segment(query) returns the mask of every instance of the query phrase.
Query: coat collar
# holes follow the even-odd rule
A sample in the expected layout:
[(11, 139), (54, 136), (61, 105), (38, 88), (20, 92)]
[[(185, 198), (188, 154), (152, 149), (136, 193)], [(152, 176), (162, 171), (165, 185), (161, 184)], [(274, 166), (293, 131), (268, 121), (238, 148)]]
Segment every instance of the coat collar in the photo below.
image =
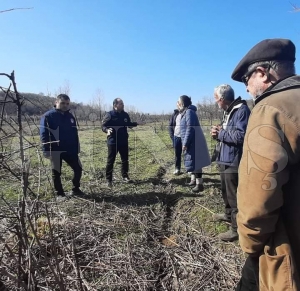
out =
[(287, 89), (298, 88), (300, 87), (300, 75), (293, 75), (283, 79), (282, 79), (277, 82), (268, 88), (258, 97), (257, 97), (255, 101), (254, 100), (255, 105), (268, 96), (274, 93), (287, 90)]
[(241, 100), (243, 99), (239, 96), (238, 98), (233, 101), (225, 111), (227, 112), (225, 113), (230, 113), (232, 109), (238, 105), (243, 104), (247, 104), (245, 100)]

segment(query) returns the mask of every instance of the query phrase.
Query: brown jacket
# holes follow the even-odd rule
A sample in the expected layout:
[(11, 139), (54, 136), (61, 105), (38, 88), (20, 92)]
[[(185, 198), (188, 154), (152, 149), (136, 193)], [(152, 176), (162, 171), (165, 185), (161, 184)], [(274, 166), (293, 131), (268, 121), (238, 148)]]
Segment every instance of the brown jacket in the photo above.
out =
[(237, 198), (239, 212), (237, 218), (240, 245), (245, 252), (253, 256), (259, 256), (259, 280), (260, 290), (271, 290), (275, 291), (288, 290), (295, 291), (300, 289), (300, 281), (299, 277), (300, 269), (300, 76), (292, 76), (279, 82), (267, 90), (256, 100), (256, 104), (251, 114), (248, 125), (243, 150), (243, 154), (239, 170), (239, 182)]

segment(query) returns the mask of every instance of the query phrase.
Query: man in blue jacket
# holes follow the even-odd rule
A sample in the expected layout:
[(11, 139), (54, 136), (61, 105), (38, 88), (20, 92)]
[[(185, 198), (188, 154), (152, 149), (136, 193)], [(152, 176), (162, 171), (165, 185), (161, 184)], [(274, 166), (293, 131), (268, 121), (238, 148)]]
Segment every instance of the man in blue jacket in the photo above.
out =
[(238, 211), (237, 206), (238, 169), (241, 158), (244, 139), (250, 113), (247, 103), (239, 97), (235, 100), (234, 91), (228, 84), (224, 84), (215, 88), (214, 93), (215, 102), (218, 104), (219, 108), (224, 110), (222, 125), (214, 126), (212, 127), (211, 134), (213, 138), (218, 140), (221, 144), (219, 155), (217, 156), (216, 161), (220, 165), (221, 187), (222, 195), (225, 206), (225, 214), (214, 214), (214, 220), (231, 222), (231, 229), (224, 233), (219, 234), (219, 238), (224, 241), (233, 241), (238, 239), (236, 216)]
[(40, 137), (42, 144), (43, 156), (51, 160), (52, 170), (52, 176), (55, 190), (58, 198), (65, 197), (65, 193), (62, 186), (61, 179), (61, 173), (62, 161), (64, 161), (72, 168), (74, 175), (72, 180), (73, 186), (71, 194), (76, 195), (82, 195), (83, 193), (80, 189), (80, 181), (82, 173), (82, 167), (78, 156), (80, 147), (77, 127), (75, 117), (69, 112), (70, 103), (70, 99), (68, 95), (64, 94), (59, 94), (56, 99), (56, 102), (54, 108), (46, 112), (42, 117), (40, 123)]
[(108, 153), (106, 169), (106, 176), (107, 184), (110, 188), (112, 186), (112, 182), (113, 168), (116, 156), (119, 151), (122, 163), (121, 170), (122, 177), (124, 182), (129, 182), (130, 180), (128, 174), (129, 169), (128, 154), (128, 136), (127, 127), (131, 128), (139, 125), (135, 122), (131, 122), (130, 118), (127, 112), (124, 111), (124, 104), (121, 98), (116, 98), (113, 102), (113, 110), (106, 113), (102, 123), (102, 131), (107, 134), (107, 141)]

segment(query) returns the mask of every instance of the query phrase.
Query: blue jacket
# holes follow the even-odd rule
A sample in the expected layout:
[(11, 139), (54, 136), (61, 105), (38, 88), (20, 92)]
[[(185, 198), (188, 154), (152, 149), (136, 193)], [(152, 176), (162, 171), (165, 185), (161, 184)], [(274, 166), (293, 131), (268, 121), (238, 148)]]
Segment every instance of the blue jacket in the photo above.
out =
[(193, 105), (190, 105), (182, 114), (180, 125), (180, 130), (182, 145), (187, 147), (187, 149), (184, 153), (184, 164), (187, 172), (197, 172), (201, 171), (203, 167), (210, 165), (210, 158), (208, 149), (205, 137), (202, 131), (196, 112), (197, 108)]
[(131, 122), (130, 118), (127, 112), (124, 111), (120, 112), (115, 111), (117, 110), (113, 110), (105, 114), (102, 124), (102, 131), (106, 133), (108, 128), (112, 128), (113, 130), (112, 134), (111, 135), (107, 137), (107, 143), (110, 144), (118, 144), (120, 145), (129, 143), (128, 142), (128, 136), (127, 127), (132, 128), (138, 126), (137, 122)]
[(222, 128), (219, 133), (218, 139), (221, 143), (220, 153), (216, 160), (217, 164), (223, 164), (225, 165), (238, 167), (241, 159), (244, 139), (250, 113), (250, 109), (248, 107), (246, 102), (239, 97), (234, 101), (224, 113)]
[(80, 150), (79, 149), (79, 140), (75, 117), (68, 111), (64, 113), (54, 108), (46, 112), (42, 117), (40, 121), (40, 137), (42, 144), (42, 149), (45, 155), (49, 155), (49, 151), (57, 151), (66, 152), (70, 154), (78, 154)]

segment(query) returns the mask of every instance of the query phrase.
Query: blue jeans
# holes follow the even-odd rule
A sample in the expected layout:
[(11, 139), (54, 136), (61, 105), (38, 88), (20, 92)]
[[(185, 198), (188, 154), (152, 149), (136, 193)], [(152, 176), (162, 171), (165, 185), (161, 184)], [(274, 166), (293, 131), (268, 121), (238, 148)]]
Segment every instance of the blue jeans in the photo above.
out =
[(175, 168), (179, 170), (181, 169), (181, 161), (182, 149), (182, 145), (181, 138), (176, 136), (175, 135), (173, 139), (173, 143), (175, 154)]

